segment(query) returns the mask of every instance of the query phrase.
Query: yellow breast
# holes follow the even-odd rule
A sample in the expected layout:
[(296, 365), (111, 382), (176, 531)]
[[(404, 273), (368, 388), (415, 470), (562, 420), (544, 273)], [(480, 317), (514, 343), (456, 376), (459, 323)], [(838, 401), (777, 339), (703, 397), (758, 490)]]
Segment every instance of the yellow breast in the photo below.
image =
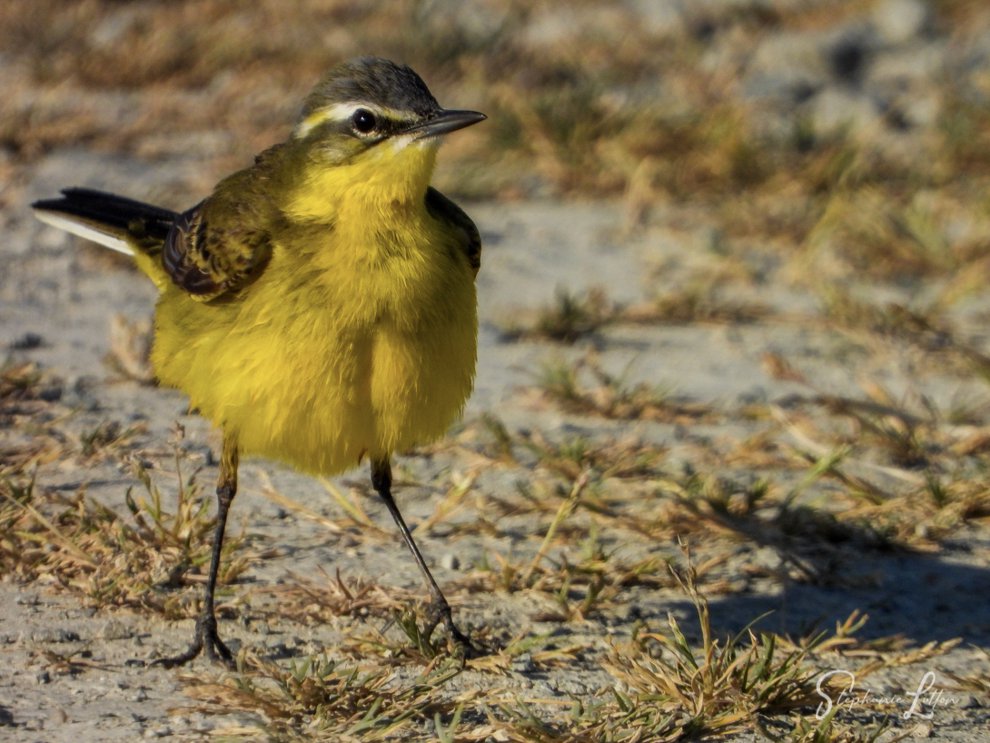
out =
[(338, 221), (334, 229), (312, 227), (286, 232), (274, 248), (272, 258), (263, 275), (238, 297), (219, 304), (196, 303), (177, 290), (166, 289), (158, 305), (153, 363), (162, 382), (187, 392), (193, 407), (237, 439), (242, 452), (278, 459), (310, 473), (332, 474), (356, 465), (364, 454), (376, 458), (440, 437), (460, 412), (472, 388), (476, 355), (477, 315), (473, 275), (449, 231), (420, 208), (379, 222), (380, 228), (369, 230), (357, 220)]

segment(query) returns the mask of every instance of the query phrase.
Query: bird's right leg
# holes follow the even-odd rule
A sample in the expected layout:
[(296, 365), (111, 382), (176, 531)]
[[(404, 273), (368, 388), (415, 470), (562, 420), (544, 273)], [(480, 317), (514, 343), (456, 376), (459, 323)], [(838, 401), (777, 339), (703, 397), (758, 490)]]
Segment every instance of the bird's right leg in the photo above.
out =
[(221, 662), (230, 667), (234, 666), (232, 653), (219, 637), (214, 598), (220, 563), (226, 523), (230, 506), (236, 493), (237, 485), (238, 450), (235, 437), (225, 435), (216, 492), (217, 502), (217, 517), (209, 571), (202, 610), (197, 620), (194, 641), (187, 651), (177, 656), (158, 660), (156, 664), (169, 668), (187, 663), (203, 652), (213, 661)]

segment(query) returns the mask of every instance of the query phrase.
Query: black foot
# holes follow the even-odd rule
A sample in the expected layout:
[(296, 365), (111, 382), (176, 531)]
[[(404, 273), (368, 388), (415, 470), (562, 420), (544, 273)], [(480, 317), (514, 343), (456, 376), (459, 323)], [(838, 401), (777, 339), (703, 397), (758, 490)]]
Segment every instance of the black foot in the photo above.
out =
[(235, 666), (231, 650), (219, 639), (216, 618), (211, 614), (204, 614), (197, 620), (194, 641), (188, 650), (177, 656), (155, 660), (151, 665), (160, 665), (166, 668), (173, 668), (187, 663), (203, 653), (212, 661), (223, 664), (232, 670)]
[(426, 615), (427, 622), (424, 633), (425, 637), (429, 638), (438, 624), (442, 624), (447, 635), (448, 641), (453, 647), (454, 654), (459, 656), (466, 660), (481, 657), (486, 654), (472, 642), (469, 637), (460, 631), (453, 621), (450, 608), (445, 600), (433, 600), (429, 605)]

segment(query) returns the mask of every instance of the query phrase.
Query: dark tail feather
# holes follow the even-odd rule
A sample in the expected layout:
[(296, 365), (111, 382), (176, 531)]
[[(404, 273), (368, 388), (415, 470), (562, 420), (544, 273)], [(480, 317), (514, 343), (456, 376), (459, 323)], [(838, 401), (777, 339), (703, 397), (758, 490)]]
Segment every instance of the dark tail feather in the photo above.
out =
[(101, 191), (83, 188), (70, 188), (62, 191), (62, 197), (34, 202), (31, 206), (38, 211), (64, 215), (73, 221), (78, 221), (124, 239), (140, 242), (147, 240), (163, 242), (178, 215), (172, 211), (127, 198)]

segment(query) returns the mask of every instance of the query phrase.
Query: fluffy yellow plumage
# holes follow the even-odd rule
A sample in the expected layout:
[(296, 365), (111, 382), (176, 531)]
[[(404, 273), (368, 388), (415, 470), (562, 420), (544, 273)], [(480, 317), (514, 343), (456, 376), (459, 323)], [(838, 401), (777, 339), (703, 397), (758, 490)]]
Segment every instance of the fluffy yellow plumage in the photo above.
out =
[[(165, 283), (157, 309), (153, 365), (161, 382), (186, 391), (194, 407), (236, 439), (241, 452), (276, 458), (310, 473), (333, 474), (358, 464), (364, 454), (376, 460), (402, 449), (440, 437), (458, 414), (470, 392), (474, 370), (477, 323), (473, 269), (461, 246), (462, 230), (431, 215), (423, 205), (437, 143), (435, 139), (349, 167), (346, 175), (307, 164), (315, 173), (300, 172), (301, 186), (281, 195), (288, 224), (273, 237), (271, 257), (263, 272), (240, 297), (221, 306), (199, 302), (173, 283)], [(360, 188), (340, 188), (350, 182), (366, 184)]]
[(227, 511), (235, 494), (238, 454), (256, 454), (280, 460), (309, 473), (331, 475), (370, 459), (373, 480), (426, 577), (432, 596), (433, 624), (441, 620), (455, 640), (470, 648), (451, 620), (449, 607), (430, 575), (391, 497), (390, 455), (396, 451), (438, 438), (459, 414), (472, 388), (476, 354), (477, 319), (474, 277), (479, 266), (480, 242), (474, 223), (452, 202), (429, 186), (440, 135), (483, 120), (481, 113), (442, 110), (415, 72), (385, 60), (365, 58), (336, 67), (309, 97), (292, 138), (260, 154), (252, 166), (221, 181), (210, 197), (182, 214), (92, 190), (68, 189), (61, 198), (34, 204), (41, 219), (130, 254), (159, 288), (152, 363), (160, 382), (188, 393), (191, 405), (225, 432), (218, 489), (218, 523), (206, 596), (193, 647), (167, 664), (186, 662), (204, 649), (212, 657), (230, 661), (230, 652), (217, 636), (213, 597)]

